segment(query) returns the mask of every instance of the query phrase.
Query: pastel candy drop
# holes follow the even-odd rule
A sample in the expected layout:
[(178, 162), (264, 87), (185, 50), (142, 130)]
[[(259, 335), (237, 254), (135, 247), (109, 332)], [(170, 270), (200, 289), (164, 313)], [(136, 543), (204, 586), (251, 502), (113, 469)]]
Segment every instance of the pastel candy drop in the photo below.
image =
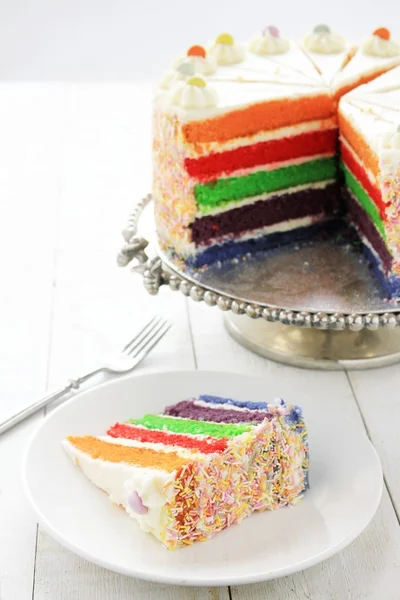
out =
[(390, 31), (386, 28), (380, 27), (382, 28), (377, 28), (373, 33), (373, 35), (378, 37), (383, 40), (389, 40), (391, 36)]
[(188, 63), (183, 63), (179, 65), (176, 70), (182, 74), (188, 76), (193, 76), (195, 72), (194, 66), (192, 64)]
[(234, 45), (234, 41), (233, 36), (227, 33), (222, 33), (216, 38), (216, 42), (217, 44), (221, 44)]
[(144, 515), (148, 512), (148, 508), (144, 505), (141, 498), (137, 492), (135, 491), (130, 491), (128, 494), (127, 498), (128, 504), (132, 511), (140, 515)]
[(190, 47), (188, 51), (187, 52), (187, 56), (199, 56), (205, 58), (206, 56), (206, 52), (204, 48), (202, 46), (198, 45), (193, 45), (195, 46)]
[(313, 30), (314, 33), (330, 33), (331, 31), (330, 27), (328, 25), (324, 24), (320, 24), (316, 26), (315, 26)]
[(264, 29), (263, 34), (264, 36), (268, 34), (273, 37), (275, 38), (279, 38), (280, 37), (280, 33), (278, 28), (274, 26), (268, 26)]
[(205, 80), (200, 77), (194, 76), (196, 77), (189, 77), (191, 78), (187, 80), (187, 84), (203, 88), (206, 87), (206, 83)]

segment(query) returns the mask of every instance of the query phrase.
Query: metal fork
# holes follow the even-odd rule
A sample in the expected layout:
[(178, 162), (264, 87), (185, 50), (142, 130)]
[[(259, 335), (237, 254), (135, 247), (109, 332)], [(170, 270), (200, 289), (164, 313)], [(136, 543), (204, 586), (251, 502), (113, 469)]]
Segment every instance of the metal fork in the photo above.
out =
[(72, 390), (77, 390), (81, 384), (85, 382), (93, 376), (102, 372), (111, 373), (123, 373), (128, 372), (138, 365), (167, 332), (171, 326), (171, 323), (160, 317), (153, 317), (118, 354), (108, 361), (103, 363), (100, 367), (78, 378), (69, 380), (66, 386), (42, 398), (30, 406), (24, 409), (0, 424), (0, 435), (55, 400)]

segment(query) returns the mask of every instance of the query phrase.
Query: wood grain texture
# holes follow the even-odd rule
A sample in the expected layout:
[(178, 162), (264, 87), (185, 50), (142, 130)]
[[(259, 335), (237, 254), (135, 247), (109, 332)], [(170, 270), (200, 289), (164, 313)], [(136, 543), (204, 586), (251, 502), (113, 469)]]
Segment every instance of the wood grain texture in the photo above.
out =
[(349, 378), (365, 421), (366, 427), (378, 453), (382, 464), (386, 482), (400, 522), (400, 445), (399, 441), (400, 423), (400, 367), (397, 365), (378, 370), (349, 372)]

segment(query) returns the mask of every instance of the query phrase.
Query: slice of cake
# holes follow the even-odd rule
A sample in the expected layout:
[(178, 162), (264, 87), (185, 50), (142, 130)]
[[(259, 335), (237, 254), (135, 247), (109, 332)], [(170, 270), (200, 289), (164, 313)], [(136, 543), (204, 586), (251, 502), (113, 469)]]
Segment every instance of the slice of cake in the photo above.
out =
[(315, 27), (302, 41), (301, 45), (308, 56), (313, 62), (321, 75), (326, 84), (330, 86), (335, 77), (346, 65), (351, 60), (357, 49), (355, 45), (349, 42), (341, 35), (331, 30), (329, 26), (322, 24)]
[(232, 524), (239, 523), (254, 511), (270, 510), (297, 503), (308, 486), (308, 455), (307, 434), (301, 409), (281, 402), (275, 404), (243, 402), (211, 396), (202, 396), (168, 407), (162, 415), (149, 415), (112, 426), (105, 436), (70, 436), (63, 441), (64, 448), (74, 462), (93, 483), (106, 492), (114, 503), (122, 506), (144, 531), (150, 532), (170, 549), (206, 540)]
[[(208, 53), (203, 49), (196, 48), (203, 61), (213, 60), (217, 70), (206, 79), (197, 75), (187, 77), (185, 73), (193, 72), (193, 64), (179, 63), (179, 80), (168, 90), (160, 89), (156, 95), (154, 113), (154, 162), (153, 193), (158, 237), (163, 248), (196, 267), (252, 250), (265, 249), (304, 236), (307, 227), (315, 231), (340, 212), (341, 206), (336, 184), (336, 154), (337, 135), (336, 106), (330, 91), (312, 63), (298, 46), (280, 36), (275, 27), (261, 38), (253, 40), (246, 51), (227, 34), (220, 35)], [(187, 58), (191, 59), (192, 47)]]
[(370, 261), (390, 296), (400, 296), (400, 66), (374, 81), (360, 87), (341, 99), (339, 106), (340, 138), (341, 146), (341, 163), (345, 180), (345, 194), (349, 221), (357, 231)]
[(400, 64), (400, 41), (393, 39), (389, 30), (381, 27), (375, 30), (372, 35), (368, 36), (363, 42), (352, 59), (349, 62), (334, 78), (332, 82), (332, 89), (337, 99), (361, 84), (365, 84)]

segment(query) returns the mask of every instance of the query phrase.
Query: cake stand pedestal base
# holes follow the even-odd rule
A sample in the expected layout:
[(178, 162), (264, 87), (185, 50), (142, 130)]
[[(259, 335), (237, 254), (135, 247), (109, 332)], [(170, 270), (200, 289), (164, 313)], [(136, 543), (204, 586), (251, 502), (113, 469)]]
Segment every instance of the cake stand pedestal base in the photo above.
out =
[(328, 370), (361, 369), (375, 368), (394, 364), (400, 361), (400, 327), (391, 330), (385, 329), (352, 331), (348, 330), (340, 331), (322, 330), (268, 322), (260, 319), (255, 320), (243, 315), (237, 315), (230, 313), (225, 315), (225, 326), (229, 333), (235, 340), (248, 349), (260, 355), (281, 363), (299, 367)]

